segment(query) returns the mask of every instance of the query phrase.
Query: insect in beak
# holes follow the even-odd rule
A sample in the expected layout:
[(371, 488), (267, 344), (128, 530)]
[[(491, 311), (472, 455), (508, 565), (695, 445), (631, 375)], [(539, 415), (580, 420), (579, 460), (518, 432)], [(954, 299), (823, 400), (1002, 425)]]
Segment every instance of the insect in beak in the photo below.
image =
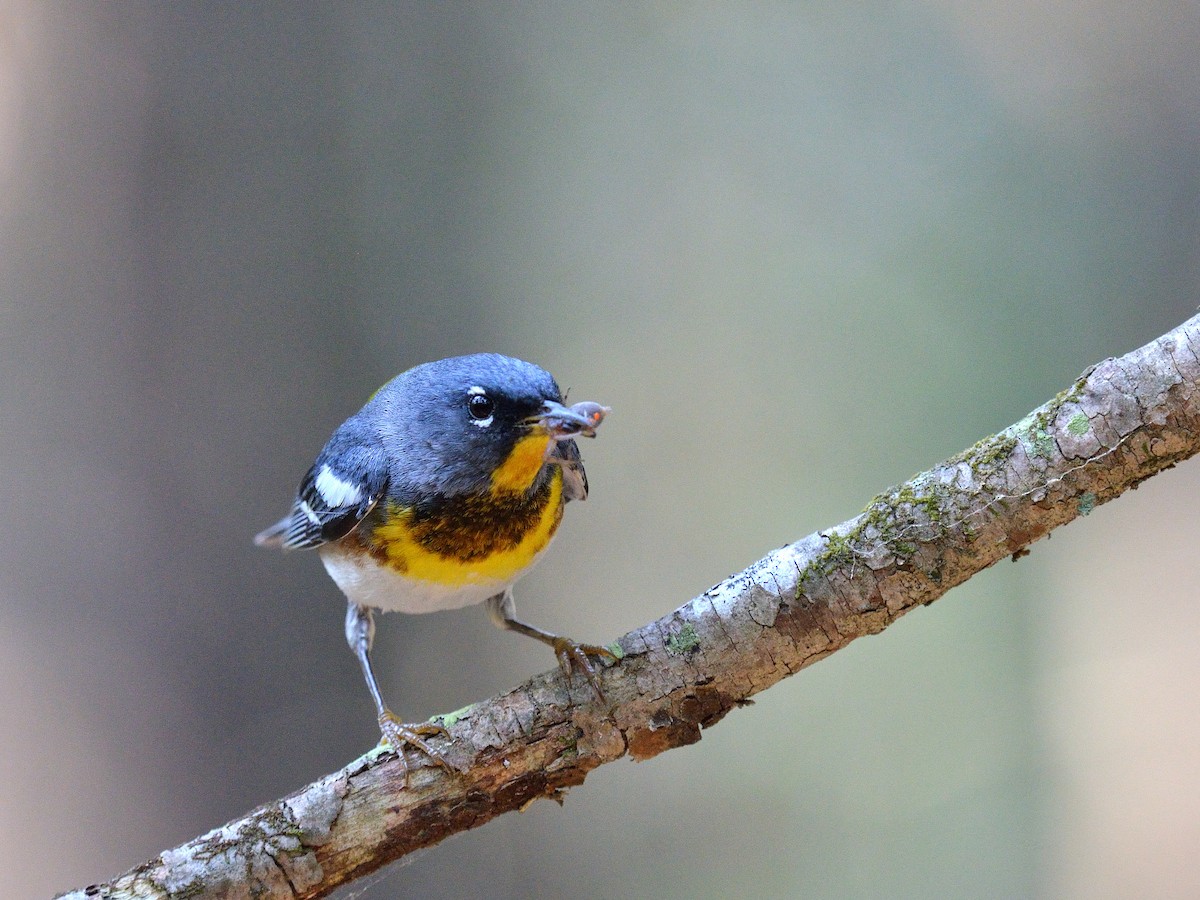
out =
[(577, 403), (570, 407), (554, 401), (545, 401), (537, 415), (526, 421), (530, 424), (542, 427), (556, 441), (564, 440), (577, 436), (595, 438), (596, 431), (606, 415), (610, 412), (610, 408), (588, 401)]

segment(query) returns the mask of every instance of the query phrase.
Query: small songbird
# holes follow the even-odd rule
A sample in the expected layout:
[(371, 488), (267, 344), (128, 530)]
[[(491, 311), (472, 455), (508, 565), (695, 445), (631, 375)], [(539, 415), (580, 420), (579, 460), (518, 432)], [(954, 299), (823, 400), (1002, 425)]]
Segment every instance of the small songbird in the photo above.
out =
[(545, 632), (516, 619), (511, 586), (539, 560), (557, 531), (566, 501), (586, 499), (588, 487), (575, 436), (593, 437), (608, 409), (590, 401), (567, 407), (551, 374), (532, 364), (497, 354), (475, 354), (427, 363), (410, 369), (383, 386), (335, 432), (301, 482), (289, 515), (254, 538), (257, 545), (287, 549), (317, 548), (326, 570), (347, 597), (346, 637), (359, 662), (377, 710), (382, 736), (404, 762), (404, 744), (412, 745), (448, 769), (445, 759), (421, 736), (445, 731), (439, 725), (405, 725), (384, 704), (369, 658), (374, 634), (373, 610), (423, 613), (485, 603), (495, 625), (535, 638), (553, 648), (566, 675), (579, 671), (600, 697), (598, 673), (588, 656), (614, 658), (612, 651)]

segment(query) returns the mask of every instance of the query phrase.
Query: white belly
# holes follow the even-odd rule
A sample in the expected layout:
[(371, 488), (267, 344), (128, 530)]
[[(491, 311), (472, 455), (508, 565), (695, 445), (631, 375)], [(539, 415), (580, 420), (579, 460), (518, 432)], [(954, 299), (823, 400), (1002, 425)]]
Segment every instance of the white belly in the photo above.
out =
[(481, 603), (511, 586), (516, 580), (481, 579), (464, 584), (451, 586), (411, 578), (392, 569), (382, 566), (365, 554), (347, 554), (335, 545), (325, 545), (319, 552), (327, 572), (351, 602), (385, 611), (395, 611), (413, 614), (460, 608)]

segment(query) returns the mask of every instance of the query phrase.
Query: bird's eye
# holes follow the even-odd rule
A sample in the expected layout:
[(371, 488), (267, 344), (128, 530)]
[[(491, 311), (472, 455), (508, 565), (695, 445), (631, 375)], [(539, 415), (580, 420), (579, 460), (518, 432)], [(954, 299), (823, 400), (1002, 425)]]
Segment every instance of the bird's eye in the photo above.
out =
[(467, 407), (469, 415), (478, 422), (483, 422), (490, 419), (494, 412), (494, 403), (484, 392), (473, 392), (468, 395), (467, 402)]

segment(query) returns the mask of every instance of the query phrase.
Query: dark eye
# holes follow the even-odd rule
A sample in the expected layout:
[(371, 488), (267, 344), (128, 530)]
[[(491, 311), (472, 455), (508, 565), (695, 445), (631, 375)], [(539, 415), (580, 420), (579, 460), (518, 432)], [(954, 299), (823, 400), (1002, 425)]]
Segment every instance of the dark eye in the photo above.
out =
[(494, 403), (485, 393), (471, 393), (468, 397), (467, 402), (468, 414), (477, 421), (489, 419), (493, 414), (494, 410)]

